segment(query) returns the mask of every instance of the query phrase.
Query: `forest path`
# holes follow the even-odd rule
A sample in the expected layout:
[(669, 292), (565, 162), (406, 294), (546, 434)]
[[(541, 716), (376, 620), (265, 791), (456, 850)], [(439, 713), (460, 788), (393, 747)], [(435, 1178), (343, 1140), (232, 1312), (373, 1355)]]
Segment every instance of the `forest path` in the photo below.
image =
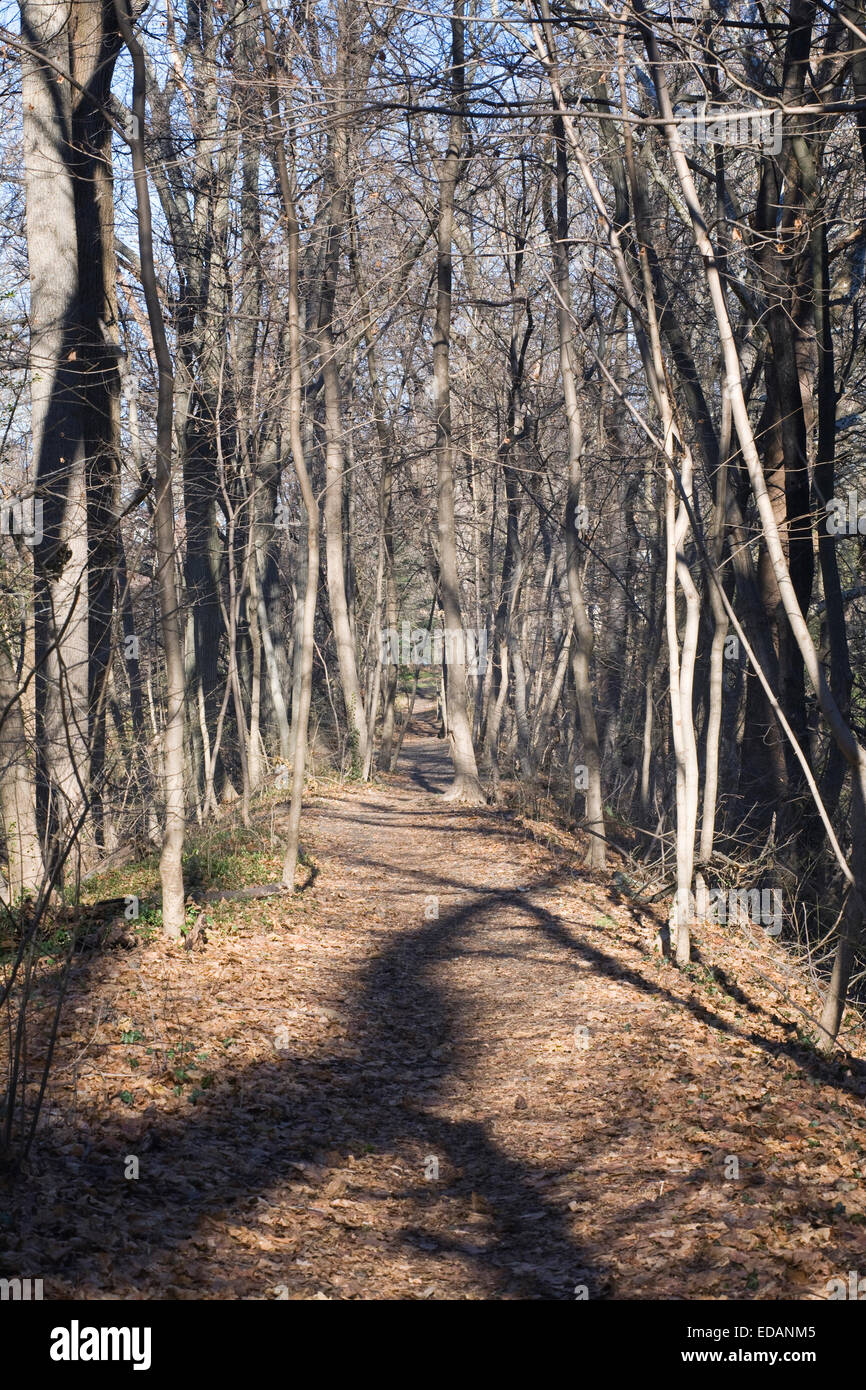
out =
[[(312, 798), (304, 817), (304, 841), (318, 868), (312, 884), (294, 899), (223, 905), (204, 952), (188, 954), (160, 940), (140, 951), (102, 956), (72, 982), (71, 1001), (81, 1037), (64, 1039), (52, 1097), (55, 1149), (44, 1141), (21, 1236), (28, 1267), (46, 1273), (46, 1296), (201, 1298), (825, 1298), (826, 1280), (862, 1265), (863, 1192), (855, 1177), (866, 1150), (862, 1100), (837, 1073), (816, 1071), (791, 1039), (794, 1015), (743, 981), (736, 944), (710, 943), (726, 971), (680, 972), (650, 950), (655, 923), (574, 866), (574, 857), (542, 849), (505, 813), (442, 802), (451, 769), (430, 710), (420, 707), (394, 777)], [(166, 1075), (119, 1069), (124, 1049), (100, 1053), (94, 1041), (135, 1025), (154, 1054), (172, 1040)], [(179, 1055), (208, 1074), (190, 1095), (188, 1079), (173, 1087)], [(128, 1155), (140, 1158), (139, 1181), (123, 1181)]]

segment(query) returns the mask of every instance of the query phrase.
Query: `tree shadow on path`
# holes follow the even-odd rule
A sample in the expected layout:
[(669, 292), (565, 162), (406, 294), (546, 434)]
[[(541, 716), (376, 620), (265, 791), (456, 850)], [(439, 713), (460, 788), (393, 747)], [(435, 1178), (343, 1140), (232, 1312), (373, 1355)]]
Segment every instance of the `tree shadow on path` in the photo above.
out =
[[(514, 899), (512, 894), (490, 894), (411, 930), (395, 931), (360, 975), (358, 992), (349, 1003), (351, 1025), (346, 1044), (313, 1056), (290, 1055), (255, 1064), (204, 1094), (186, 1116), (159, 1116), (142, 1133), (141, 1179), (124, 1182), (124, 1162), (135, 1142), (112, 1128), (84, 1166), (68, 1157), (52, 1175), (76, 1233), (77, 1253), (65, 1251), (58, 1268), (67, 1284), (86, 1274), (103, 1248), (87, 1197), (98, 1189), (101, 1211), (111, 1211), (111, 1224), (123, 1228), (122, 1250), (112, 1249), (112, 1283), (137, 1283), (148, 1266), (195, 1238), (203, 1220), (261, 1193), (279, 1205), (282, 1184), (299, 1176), (294, 1165), (326, 1148), (344, 1159), (350, 1154), (382, 1154), (380, 1183), (393, 1182), (389, 1197), (398, 1201), (398, 1226), (384, 1232), (392, 1242), (423, 1251), (431, 1264), (457, 1259), (464, 1264), (463, 1285), (485, 1297), (574, 1298), (576, 1286), (584, 1286), (591, 1298), (604, 1292), (602, 1283), (568, 1233), (565, 1210), (546, 1201), (537, 1188), (547, 1174), (506, 1153), (490, 1134), (490, 1117), (455, 1118), (438, 1112), (454, 1106), (444, 1100), (457, 1075), (472, 1073), (472, 1047), (461, 1046), (462, 1021), (460, 1001), (436, 978), (442, 966), (459, 960), (486, 916)], [(420, 1157), (438, 1160), (441, 1180), (428, 1182)], [(394, 1154), (411, 1160), (395, 1180), (391, 1168)], [(393, 1207), (381, 1217), (383, 1229), (394, 1220)], [(234, 1296), (257, 1296), (247, 1288)], [(445, 1200), (448, 1220), (437, 1207)]]

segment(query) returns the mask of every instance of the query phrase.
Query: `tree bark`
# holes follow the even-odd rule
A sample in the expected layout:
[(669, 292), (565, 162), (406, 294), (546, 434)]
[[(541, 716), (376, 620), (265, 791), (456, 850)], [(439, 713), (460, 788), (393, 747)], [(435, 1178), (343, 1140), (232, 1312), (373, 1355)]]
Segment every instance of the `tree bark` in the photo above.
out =
[(452, 253), (455, 191), (461, 167), (464, 124), (464, 28), (465, 0), (456, 0), (451, 22), (451, 56), (450, 77), (453, 106), (449, 126), (449, 143), (439, 176), (439, 214), (437, 234), (437, 296), (433, 340), (433, 378), (436, 442), (440, 598), (446, 634), (454, 633), (448, 658), (447, 703), (455, 777), (445, 797), (481, 805), (484, 799), (478, 775), (467, 704), (466, 649), (460, 599), (455, 525), (454, 464), (450, 394), (450, 340), (452, 301)]
[(34, 775), (30, 765), (18, 686), (12, 661), (4, 641), (0, 638), (0, 808), (7, 855), (8, 899), (11, 904), (23, 893), (38, 894), (44, 873), (41, 848), (37, 829)]
[[(30, 283), (31, 433), (37, 499), (43, 506), (43, 538), (34, 551), (37, 737), (40, 766), (38, 797), (53, 857), (65, 829), (76, 822), (84, 802), (89, 775), (88, 724), (89, 684), (87, 496), (82, 381), (84, 368), (79, 295), (79, 260), (71, 83), (58, 83), (56, 69), (27, 52), (22, 54), (23, 145), (27, 243)], [(64, 72), (71, 68), (71, 0), (21, 0), (21, 31), (28, 46)]]
[(566, 578), (576, 639), (572, 652), (572, 666), (586, 769), (586, 825), (590, 839), (586, 860), (592, 868), (603, 868), (606, 861), (600, 752), (591, 679), (591, 666), (594, 637), (593, 628), (588, 614), (580, 576), (580, 547), (578, 541), (582, 480), (583, 430), (575, 377), (568, 248), (568, 164), (562, 119), (554, 116), (554, 144), (556, 156), (556, 218), (545, 197), (545, 210), (554, 263), (554, 278), (557, 294), (557, 312), (560, 376), (564, 394), (568, 436), (568, 482), (565, 523)]
[(165, 826), (160, 864), (163, 930), (172, 938), (179, 939), (185, 919), (185, 899), (182, 864), (185, 829), (184, 765), (184, 716), (185, 698), (183, 650), (175, 574), (175, 541), (171, 467), (173, 434), (173, 374), (155, 272), (151, 210), (144, 140), (146, 113), (146, 78), (143, 52), (133, 32), (127, 0), (114, 0), (118, 24), (133, 63), (133, 104), (134, 127), (130, 139), (132, 154), (142, 279), (158, 375), (158, 387), (154, 517), (159, 603), (166, 672), (166, 717), (164, 739)]

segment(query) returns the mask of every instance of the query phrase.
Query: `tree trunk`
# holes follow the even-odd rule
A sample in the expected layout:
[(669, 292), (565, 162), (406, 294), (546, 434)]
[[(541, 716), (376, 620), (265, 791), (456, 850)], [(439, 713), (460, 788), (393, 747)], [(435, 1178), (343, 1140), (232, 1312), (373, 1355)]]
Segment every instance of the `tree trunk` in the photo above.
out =
[(484, 799), (478, 776), (467, 704), (466, 647), (461, 610), (455, 527), (454, 468), (450, 397), (450, 340), (452, 297), (452, 252), (455, 190), (462, 163), (464, 84), (464, 26), (465, 0), (456, 0), (451, 26), (451, 86), (454, 105), (449, 126), (449, 142), (439, 177), (439, 212), (437, 246), (437, 300), (433, 339), (433, 380), (436, 436), (437, 494), (440, 596), (445, 626), (447, 648), (452, 633), (448, 655), (447, 704), (455, 778), (445, 797), (481, 805)]
[[(79, 313), (79, 269), (71, 85), (57, 82), (56, 71), (28, 53), (22, 53), (22, 80), (24, 176), (30, 289), (31, 435), (37, 499), (43, 506), (43, 537), (34, 550), (37, 736), (40, 763), (39, 800), (53, 856), (58, 850), (58, 838), (79, 818), (87, 790), (89, 675), (86, 466), (83, 415), (83, 348)], [(57, 0), (21, 0), (21, 31), (25, 42), (64, 72), (71, 68), (70, 4)]]
[(151, 209), (145, 153), (146, 78), (143, 52), (133, 32), (127, 0), (114, 0), (118, 23), (133, 63), (133, 113), (135, 120), (131, 141), (142, 279), (158, 373), (157, 427), (154, 516), (159, 603), (166, 672), (166, 719), (164, 735), (164, 774), (166, 817), (160, 865), (163, 928), (171, 938), (179, 938), (186, 917), (182, 862), (185, 828), (184, 761), (184, 662), (175, 571), (175, 542), (171, 468), (173, 433), (173, 375), (155, 272)]
[(290, 366), (289, 397), (289, 433), (295, 469), (307, 516), (307, 572), (300, 634), (298, 708), (293, 713), (294, 740), (290, 813), (283, 864), (282, 886), (290, 892), (294, 891), (299, 842), (309, 717), (311, 703), (317, 584), (319, 569), (319, 509), (305, 460), (301, 427), (302, 385), (301, 362), (299, 270), (300, 237), (294, 186), (289, 173), (281, 127), (276, 57), (267, 0), (260, 0), (269, 77), (268, 95), (270, 136), (286, 226), (289, 250), (289, 281), (288, 326)]
[(37, 827), (34, 778), (29, 762), (26, 736), (14, 666), (4, 642), (0, 639), (0, 808), (8, 862), (8, 899), (11, 904), (23, 893), (37, 894), (43, 882), (43, 862)]
[(568, 248), (568, 163), (561, 117), (554, 117), (554, 141), (556, 153), (556, 216), (545, 195), (545, 213), (554, 261), (554, 277), (557, 295), (560, 377), (563, 389), (568, 433), (568, 484), (565, 521), (566, 578), (576, 639), (572, 654), (572, 665), (586, 770), (586, 802), (585, 823), (590, 839), (586, 860), (592, 868), (604, 868), (606, 860), (600, 752), (592, 691), (591, 668), (594, 633), (586, 607), (580, 575), (580, 549), (578, 541), (582, 478), (583, 432), (575, 376)]

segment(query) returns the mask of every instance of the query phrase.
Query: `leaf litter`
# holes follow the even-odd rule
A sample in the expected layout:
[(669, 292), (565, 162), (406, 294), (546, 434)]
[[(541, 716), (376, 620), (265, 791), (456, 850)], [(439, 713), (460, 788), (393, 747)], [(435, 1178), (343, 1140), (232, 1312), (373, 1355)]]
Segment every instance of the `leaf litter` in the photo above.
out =
[[(333, 792), (320, 786), (305, 811), (304, 838), (318, 870), (301, 894), (214, 904), (205, 942), (190, 952), (158, 937), (132, 951), (103, 950), (75, 960), (37, 1148), (0, 1224), (0, 1266), (43, 1278), (46, 1298), (153, 1299), (825, 1298), (829, 1280), (861, 1267), (866, 1246), (866, 1075), (850, 1057), (828, 1063), (799, 1041), (797, 1029), (817, 1002), (807, 982), (790, 976), (779, 950), (709, 924), (697, 931), (700, 965), (684, 973), (651, 949), (663, 912), (624, 900), (606, 875), (581, 871), (579, 842), (560, 829), (496, 810), (442, 803), (449, 765), (421, 719), (395, 776)], [(53, 968), (45, 964), (39, 986), (45, 1027), (53, 1004)]]

